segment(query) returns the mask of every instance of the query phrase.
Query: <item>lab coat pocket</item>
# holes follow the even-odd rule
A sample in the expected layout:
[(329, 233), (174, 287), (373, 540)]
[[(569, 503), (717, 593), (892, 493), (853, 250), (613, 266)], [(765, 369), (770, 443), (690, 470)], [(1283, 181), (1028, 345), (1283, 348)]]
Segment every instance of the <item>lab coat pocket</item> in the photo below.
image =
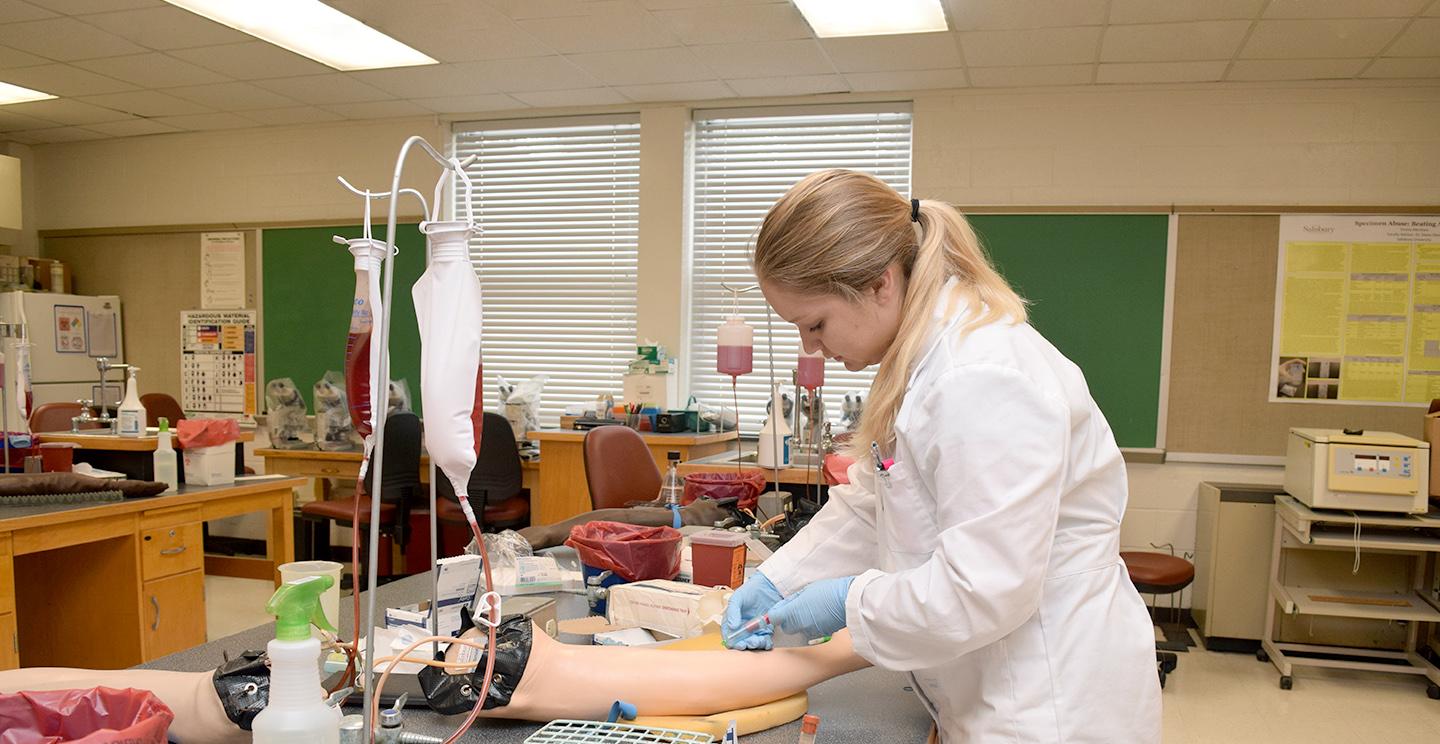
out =
[(908, 462), (897, 461), (886, 471), (876, 476), (879, 511), (882, 562), (893, 564), (885, 567), (889, 570), (903, 570), (927, 561), (938, 545), (938, 530), (934, 500)]

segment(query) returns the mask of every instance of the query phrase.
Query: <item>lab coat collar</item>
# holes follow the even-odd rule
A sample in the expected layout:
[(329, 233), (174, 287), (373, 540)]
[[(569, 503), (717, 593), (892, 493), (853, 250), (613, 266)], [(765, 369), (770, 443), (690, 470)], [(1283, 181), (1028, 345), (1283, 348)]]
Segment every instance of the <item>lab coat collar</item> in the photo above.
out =
[(913, 367), (907, 383), (907, 390), (912, 387), (916, 379), (940, 345), (943, 339), (949, 335), (950, 331), (964, 321), (970, 314), (970, 305), (963, 298), (954, 296), (959, 284), (959, 279), (952, 276), (947, 280), (931, 313), (932, 329), (924, 347)]

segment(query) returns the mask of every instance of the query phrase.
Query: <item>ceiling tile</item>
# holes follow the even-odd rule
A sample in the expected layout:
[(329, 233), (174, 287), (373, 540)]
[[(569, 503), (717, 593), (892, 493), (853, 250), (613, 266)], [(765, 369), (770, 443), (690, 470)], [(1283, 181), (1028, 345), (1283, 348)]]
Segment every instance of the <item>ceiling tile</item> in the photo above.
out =
[(428, 30), (412, 36), (397, 33), (396, 38), (442, 62), (458, 62), (510, 58), (545, 56), (554, 54), (554, 50), (529, 34), (521, 30), (510, 21), (504, 20), (505, 26), (470, 29), (458, 27), (446, 27)]
[(1228, 65), (1228, 61), (1216, 61), (1143, 63), (1111, 63), (1099, 65), (1096, 82), (1104, 84), (1203, 82), (1219, 81), (1223, 78)]
[(755, 5), (780, 4), (787, 3), (790, 0), (638, 0), (639, 5), (652, 10), (664, 10), (693, 8), (709, 6), (740, 7)]
[(113, 136), (119, 137), (166, 133), (178, 131), (175, 127), (160, 123), (150, 119), (140, 118), (133, 118), (127, 120), (90, 125), (85, 128)]
[(6, 82), (42, 91), (59, 96), (75, 96), (108, 93), (135, 89), (133, 85), (69, 65), (61, 64), (51, 64), (6, 70), (3, 77)]
[(162, 4), (163, 6), (84, 16), (81, 20), (85, 23), (151, 49), (166, 50), (244, 42), (254, 40), (251, 36), (177, 7)]
[(0, 46), (0, 69), (38, 65), (50, 62), (48, 59), (9, 47)]
[(147, 50), (124, 39), (71, 18), (57, 18), (45, 20), (0, 25), (0, 42), (27, 52), (59, 61), (69, 61), (139, 53)]
[(864, 73), (848, 73), (844, 76), (853, 91), (897, 91), (969, 87), (969, 82), (963, 69), (950, 69)]
[(1385, 58), (1377, 60), (1365, 71), (1361, 77), (1367, 78), (1440, 78), (1440, 57), (1423, 58), (1419, 57), (1411, 58)]
[(264, 125), (275, 126), (313, 123), (342, 120), (340, 115), (313, 106), (297, 106), (272, 109), (252, 110), (244, 112), (246, 117)]
[(1009, 66), (1089, 63), (1094, 61), (1103, 29), (1098, 26), (1072, 28), (1050, 28), (1019, 31), (1015, 30), (980, 31), (963, 32), (959, 34), (965, 64), (972, 67), (989, 66)]
[(669, 83), (623, 86), (618, 86), (617, 90), (633, 102), (663, 102), (718, 99), (735, 97), (733, 91), (719, 81), (700, 81), (696, 82)]
[(76, 62), (76, 66), (100, 74), (104, 74), (146, 88), (161, 88), (226, 82), (227, 78), (204, 68), (159, 52)]
[(19, 131), (34, 129), (54, 128), (57, 122), (34, 116), (6, 110), (4, 106), (0, 111), (0, 132)]
[(327, 0), (327, 4), (388, 34), (398, 31), (413, 31), (448, 27), (470, 29), (484, 28), (508, 22), (508, 18), (499, 10), (486, 3), (472, 0), (406, 0), (400, 3), (393, 0)]
[(296, 105), (297, 101), (249, 83), (239, 82), (227, 82), (216, 84), (169, 88), (164, 92), (212, 108), (228, 111), (242, 111), (254, 109), (283, 107)]
[(572, 55), (568, 58), (607, 85), (639, 85), (706, 80), (714, 77), (708, 68), (700, 62), (688, 48), (674, 47), (665, 49), (610, 52)]
[(1262, 17), (1269, 19), (1384, 18), (1410, 17), (1422, 10), (1431, 0), (1271, 0)]
[(923, 34), (825, 39), (820, 42), (840, 72), (863, 72), (920, 69), (937, 69), (962, 66), (957, 38), (949, 33), (927, 33)]
[(1270, 0), (1111, 0), (1109, 24), (1157, 23), (1208, 20), (1255, 19)]
[(44, 119), (66, 125), (85, 125), (127, 118), (127, 114), (76, 100), (67, 98), (58, 98), (49, 100), (12, 104), (5, 106), (7, 110)]
[(153, 90), (135, 91), (83, 97), (83, 101), (96, 105), (148, 118), (167, 116), (176, 116), (212, 112), (207, 107)]
[[(476, 69), (491, 63), (485, 62), (466, 63), (363, 71), (348, 73), (348, 77), (389, 94), (381, 97), (416, 98), (483, 94), (496, 92), (497, 88), (476, 76)], [(314, 103), (324, 103), (318, 100), (302, 99)]]
[(255, 121), (237, 114), (226, 112), (213, 113), (166, 117), (160, 117), (154, 120), (180, 129), (199, 131), (233, 129), (250, 128), (256, 125)]
[(19, 0), (8, 0), (0, 4), (0, 23), (8, 23), (38, 20), (58, 17), (55, 13), (33, 4)]
[(611, 88), (591, 88), (587, 89), (525, 92), (517, 92), (510, 95), (528, 105), (535, 107), (561, 107), (620, 104), (629, 100)]
[(1406, 21), (1398, 19), (1373, 19), (1369, 20), (1268, 20), (1257, 22), (1240, 56), (1251, 59), (1278, 58), (1325, 58), (1370, 56), (1378, 53), (1405, 25)]
[(1424, 18), (1414, 20), (1393, 44), (1384, 50), (1383, 54), (1387, 57), (1428, 56), (1440, 56), (1440, 18), (1434, 19)]
[(388, 93), (364, 82), (350, 74), (334, 72), (327, 74), (292, 77), (253, 81), (254, 85), (302, 103), (316, 104), (354, 103), (389, 99), (393, 97)]
[(1344, 79), (1353, 78), (1368, 63), (1369, 58), (1354, 59), (1294, 60), (1235, 60), (1226, 78), (1232, 81)]
[(1064, 65), (1059, 66), (1002, 67), (986, 68), (977, 68), (969, 71), (971, 82), (976, 87), (1019, 87), (1042, 86), (1080, 85), (1090, 83), (1093, 65)]
[(347, 103), (331, 104), (321, 107), (348, 119), (372, 119), (391, 118), (409, 116), (421, 116), (431, 114), (429, 110), (409, 101), (392, 100), (357, 103)]
[(944, 0), (952, 30), (1025, 29), (1047, 27), (1097, 25), (1105, 24), (1107, 0)]
[(679, 45), (679, 38), (648, 13), (638, 11), (627, 13), (612, 13), (560, 18), (529, 19), (516, 21), (520, 28), (561, 54), (657, 48)]
[(1101, 61), (1109, 62), (1181, 61), (1231, 59), (1234, 55), (1252, 24), (1248, 21), (1204, 21), (1183, 23), (1113, 26), (1106, 29), (1101, 51)]
[(109, 136), (105, 134), (81, 127), (62, 127), (53, 129), (31, 130), (8, 137), (27, 144), (58, 143), (103, 139)]
[(744, 97), (770, 97), (807, 95), (850, 92), (851, 88), (846, 79), (834, 74), (824, 74), (738, 79), (729, 79), (724, 82), (738, 95)]
[(77, 15), (130, 9), (161, 5), (163, 0), (26, 0), (31, 3), (64, 15)]
[(486, 95), (456, 96), (411, 99), (416, 103), (431, 111), (447, 114), (483, 113), (487, 112), (527, 108), (527, 105), (506, 94), (488, 94)]
[(513, 19), (571, 17), (600, 13), (633, 11), (637, 6), (630, 0), (490, 0), (490, 4)]
[(794, 5), (788, 2), (760, 5), (721, 7), (701, 7), (655, 11), (652, 15), (674, 32), (685, 45), (770, 41), (814, 38), (811, 29)]
[[(532, 91), (576, 89), (599, 86), (600, 81), (575, 63), (580, 55), (568, 58), (556, 56), (520, 59), (507, 59), (465, 63), (454, 65), (465, 73), (471, 87), (448, 90), (449, 95), (496, 91), (508, 93)], [(636, 54), (644, 52), (628, 52), (625, 54)]]
[(317, 74), (335, 71), (329, 67), (265, 42), (249, 42), (192, 48), (174, 51), (173, 55), (236, 79), (247, 80)]
[(833, 74), (835, 70), (817, 41), (803, 40), (744, 43), (731, 43), (690, 47), (696, 56), (719, 78), (773, 77), (777, 71), (793, 75)]

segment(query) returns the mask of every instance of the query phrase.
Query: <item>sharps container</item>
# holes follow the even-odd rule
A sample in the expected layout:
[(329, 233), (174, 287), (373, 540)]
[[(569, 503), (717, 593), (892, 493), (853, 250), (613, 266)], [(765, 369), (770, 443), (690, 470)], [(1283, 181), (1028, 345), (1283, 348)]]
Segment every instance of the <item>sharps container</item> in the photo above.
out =
[(697, 585), (738, 588), (744, 583), (746, 557), (747, 553), (744, 536), (734, 532), (714, 531), (694, 534), (690, 539), (692, 554), (692, 582)]

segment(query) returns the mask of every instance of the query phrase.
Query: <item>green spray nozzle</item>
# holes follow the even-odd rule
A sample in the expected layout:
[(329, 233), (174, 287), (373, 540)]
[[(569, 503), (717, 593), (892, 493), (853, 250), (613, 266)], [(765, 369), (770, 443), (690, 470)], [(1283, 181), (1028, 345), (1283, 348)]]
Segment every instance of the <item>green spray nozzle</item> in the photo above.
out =
[(314, 575), (287, 582), (276, 590), (265, 606), (266, 612), (276, 617), (276, 639), (283, 641), (306, 640), (310, 638), (310, 624), (324, 630), (338, 632), (325, 616), (320, 601), (321, 595), (333, 585), (334, 581), (330, 576)]
[(158, 432), (169, 432), (169, 423), (167, 417), (158, 417)]

